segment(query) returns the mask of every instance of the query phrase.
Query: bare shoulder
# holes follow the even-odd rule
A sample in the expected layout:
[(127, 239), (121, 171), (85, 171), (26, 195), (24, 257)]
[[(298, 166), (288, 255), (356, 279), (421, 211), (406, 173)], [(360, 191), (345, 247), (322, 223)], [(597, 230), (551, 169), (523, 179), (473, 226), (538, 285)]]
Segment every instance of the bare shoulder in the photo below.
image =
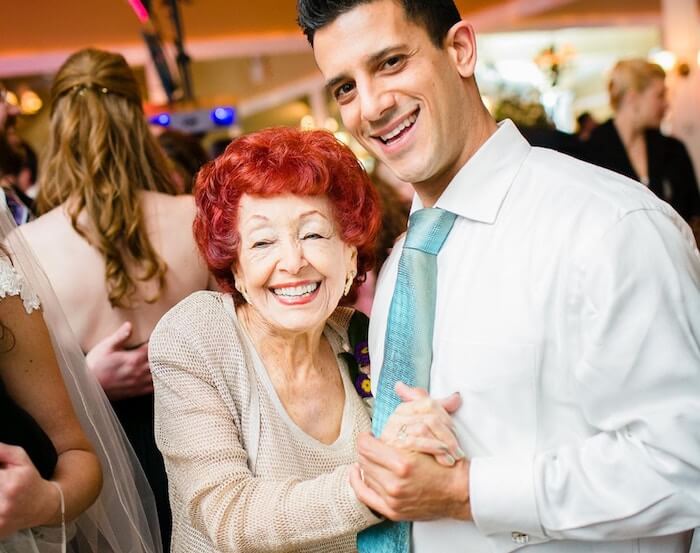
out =
[(171, 195), (163, 193), (150, 191), (142, 191), (142, 200), (143, 204), (146, 209), (166, 209), (186, 213), (190, 213), (194, 214), (195, 208), (194, 197), (188, 194), (176, 195)]
[[(27, 242), (34, 252), (40, 259), (54, 251), (57, 243), (61, 243), (65, 247), (73, 243), (78, 236), (73, 229), (69, 219), (64, 211), (62, 206), (59, 206), (36, 219), (19, 227), (16, 231)], [(8, 241), (12, 243), (12, 236)]]
[(62, 206), (58, 206), (45, 214), (34, 220), (19, 227), (23, 236), (28, 240), (38, 240), (42, 237), (55, 232), (60, 229), (70, 226), (70, 222), (65, 213)]
[(161, 229), (180, 234), (184, 233), (191, 234), (191, 228), (196, 211), (193, 195), (185, 195), (173, 196), (165, 194), (153, 192), (144, 192), (142, 196), (142, 208), (144, 217), (148, 224), (156, 223)]

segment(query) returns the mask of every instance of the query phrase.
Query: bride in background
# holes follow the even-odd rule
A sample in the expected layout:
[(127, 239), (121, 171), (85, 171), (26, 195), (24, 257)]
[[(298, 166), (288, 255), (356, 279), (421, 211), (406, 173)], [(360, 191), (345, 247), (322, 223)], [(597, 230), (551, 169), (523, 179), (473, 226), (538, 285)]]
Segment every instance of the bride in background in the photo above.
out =
[(134, 457), (99, 385), (85, 368), (85, 360), (74, 339), (48, 283), (14, 226), (5, 206), (0, 211), (0, 240), (4, 245), (0, 254), (0, 490), (0, 553), (161, 553), (161, 547), (153, 498), (138, 463)]
[[(152, 380), (147, 361), (147, 343), (154, 326), (164, 313), (190, 293), (208, 288), (208, 270), (198, 255), (191, 230), (195, 209), (191, 195), (173, 196), (167, 163), (145, 120), (137, 81), (122, 55), (88, 48), (71, 55), (56, 74), (51, 91), (51, 117), (48, 150), (39, 188), (38, 211), (44, 214), (21, 230), (41, 263), (84, 353), (89, 352), (88, 363), (103, 387), (143, 467), (156, 498), (164, 546), (169, 547), (170, 523), (167, 482), (162, 459), (154, 441)], [(107, 366), (94, 360), (95, 351), (103, 351), (105, 339), (120, 343), (140, 355), (141, 362), (133, 366)]]

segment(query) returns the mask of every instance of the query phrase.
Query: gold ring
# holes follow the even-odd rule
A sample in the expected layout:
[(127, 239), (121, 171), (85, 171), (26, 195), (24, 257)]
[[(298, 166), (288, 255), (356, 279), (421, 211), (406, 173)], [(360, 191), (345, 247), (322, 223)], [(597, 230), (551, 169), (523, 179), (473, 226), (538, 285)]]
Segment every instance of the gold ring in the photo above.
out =
[(397, 434), (397, 439), (402, 442), (405, 441), (408, 436), (406, 431), (407, 429), (407, 425), (403, 424), (400, 428)]

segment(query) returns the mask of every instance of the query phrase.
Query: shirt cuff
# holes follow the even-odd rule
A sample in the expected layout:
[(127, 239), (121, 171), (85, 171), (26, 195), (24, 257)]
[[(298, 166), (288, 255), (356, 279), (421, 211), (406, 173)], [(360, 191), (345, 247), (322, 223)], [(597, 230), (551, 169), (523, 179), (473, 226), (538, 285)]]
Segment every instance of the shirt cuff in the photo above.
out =
[(470, 473), (470, 498), (473, 520), (480, 532), (487, 536), (493, 536), (497, 534), (506, 534), (514, 540), (517, 536), (522, 535), (524, 539), (532, 538), (539, 542), (548, 539), (540, 523), (536, 501), (533, 477), (533, 461), (516, 459), (512, 457), (478, 457), (471, 460)]

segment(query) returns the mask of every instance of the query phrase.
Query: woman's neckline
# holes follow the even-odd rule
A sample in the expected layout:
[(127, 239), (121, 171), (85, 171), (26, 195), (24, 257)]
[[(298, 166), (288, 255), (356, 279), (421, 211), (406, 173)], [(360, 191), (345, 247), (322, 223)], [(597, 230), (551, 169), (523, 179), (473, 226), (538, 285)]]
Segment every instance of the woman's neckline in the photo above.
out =
[(271, 401), (278, 415), (298, 438), (320, 448), (333, 450), (345, 445), (350, 433), (350, 421), (351, 395), (354, 391), (348, 376), (342, 366), (342, 362), (338, 356), (343, 351), (342, 344), (342, 339), (327, 323), (323, 331), (323, 336), (327, 339), (336, 359), (336, 367), (340, 374), (345, 396), (344, 401), (340, 430), (335, 440), (330, 443), (324, 443), (302, 429), (291, 417), (285, 408), (252, 339), (235, 312), (235, 307), (232, 315), (247, 348), (250, 352), (256, 375), (267, 391)]

